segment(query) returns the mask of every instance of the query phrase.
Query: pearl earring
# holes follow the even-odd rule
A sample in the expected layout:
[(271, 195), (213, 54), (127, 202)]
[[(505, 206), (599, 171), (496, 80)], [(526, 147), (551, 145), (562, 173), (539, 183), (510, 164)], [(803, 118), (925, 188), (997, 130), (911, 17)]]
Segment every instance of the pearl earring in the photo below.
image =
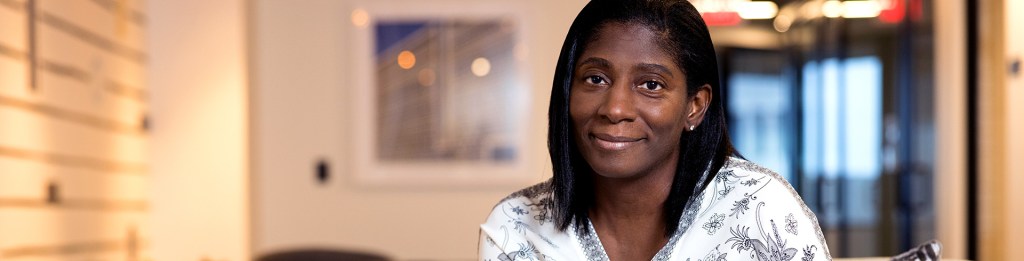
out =
[(689, 128), (690, 131), (693, 131), (695, 128), (695, 126), (691, 125)]

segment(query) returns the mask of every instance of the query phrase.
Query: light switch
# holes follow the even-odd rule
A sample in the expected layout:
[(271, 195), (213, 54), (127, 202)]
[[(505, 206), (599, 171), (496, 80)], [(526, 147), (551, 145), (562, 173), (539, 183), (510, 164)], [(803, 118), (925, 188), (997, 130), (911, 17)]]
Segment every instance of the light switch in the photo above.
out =
[(325, 159), (321, 159), (317, 161), (315, 168), (315, 176), (317, 180), (320, 184), (326, 184), (330, 176), (330, 172), (328, 163)]

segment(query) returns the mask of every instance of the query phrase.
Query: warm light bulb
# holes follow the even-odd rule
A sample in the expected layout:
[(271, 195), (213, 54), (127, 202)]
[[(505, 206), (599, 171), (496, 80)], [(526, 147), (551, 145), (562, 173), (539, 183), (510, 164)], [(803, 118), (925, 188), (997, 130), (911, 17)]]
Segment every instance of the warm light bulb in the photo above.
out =
[(837, 1), (827, 1), (822, 4), (821, 11), (822, 15), (829, 18), (836, 18), (842, 16), (844, 12), (844, 3)]
[(783, 13), (781, 14), (780, 14), (774, 19), (773, 23), (773, 27), (779, 32), (787, 32), (790, 28), (792, 24), (794, 19), (789, 14)]
[(409, 69), (415, 66), (416, 61), (416, 57), (415, 56), (411, 51), (405, 50), (401, 52), (400, 52), (397, 58), (397, 62), (399, 66), (403, 69)]
[(351, 19), (354, 26), (361, 28), (365, 28), (369, 23), (369, 15), (365, 10), (361, 9), (354, 9), (351, 14)]
[(878, 17), (882, 10), (882, 5), (877, 1), (845, 1), (843, 4), (844, 8), (843, 15), (844, 18), (869, 18)]
[(481, 77), (488, 75), (491, 67), (489, 60), (480, 56), (479, 58), (474, 59), (471, 65), (471, 70), (474, 75)]
[(742, 2), (738, 5), (737, 10), (740, 17), (744, 19), (770, 19), (776, 16), (778, 12), (778, 7), (775, 3), (767, 1), (753, 1), (749, 2)]

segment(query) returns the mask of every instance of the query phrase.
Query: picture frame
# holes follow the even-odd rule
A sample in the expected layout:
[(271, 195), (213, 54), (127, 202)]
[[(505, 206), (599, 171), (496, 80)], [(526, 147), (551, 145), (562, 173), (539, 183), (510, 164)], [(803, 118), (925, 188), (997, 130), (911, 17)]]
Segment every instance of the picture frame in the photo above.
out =
[(360, 186), (466, 188), (496, 186), (520, 186), (538, 181), (543, 158), (530, 152), (544, 151), (545, 137), (539, 137), (530, 129), (546, 126), (546, 120), (538, 121), (533, 88), (529, 88), (529, 69), (526, 65), (526, 43), (523, 23), (524, 9), (500, 2), (433, 1), (428, 3), (408, 2), (398, 5), (359, 0), (350, 6), (349, 71), (355, 86), (347, 91), (352, 96), (348, 111), (352, 136), (347, 151), (354, 181)]

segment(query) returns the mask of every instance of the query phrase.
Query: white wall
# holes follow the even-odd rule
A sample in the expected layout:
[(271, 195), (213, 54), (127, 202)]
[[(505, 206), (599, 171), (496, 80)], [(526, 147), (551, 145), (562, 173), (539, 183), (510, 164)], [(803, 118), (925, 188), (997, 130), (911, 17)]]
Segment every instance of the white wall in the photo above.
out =
[(153, 238), (151, 242), (153, 259), (167, 261), (176, 260), (250, 260), (248, 215), (247, 100), (245, 49), (245, 3), (241, 0), (150, 0), (147, 5), (148, 19), (149, 68), (148, 72), (152, 103), (151, 118), (152, 130), (150, 159), (152, 176), (150, 194), (152, 205), (151, 221)]
[[(475, 260), (479, 226), (496, 202), (524, 184), (479, 188), (396, 188), (366, 187), (353, 183), (346, 161), (352, 151), (343, 145), (352, 133), (345, 116), (352, 112), (339, 110), (354, 101), (350, 97), (353, 79), (349, 49), (354, 41), (346, 38), (353, 29), (349, 14), (357, 5), (351, 2), (330, 0), (262, 0), (254, 2), (253, 27), (253, 99), (254, 249), (256, 255), (292, 248), (318, 246), (380, 252), (399, 259)], [(523, 19), (529, 56), (527, 60), (529, 85), (536, 90), (532, 118), (538, 124), (530, 127), (531, 136), (538, 137), (546, 136), (546, 110), (552, 74), (559, 49), (567, 28), (585, 1), (576, 0), (556, 1), (537, 0), (512, 2), (511, 1), (472, 1), (473, 4), (490, 3), (524, 9), (526, 15)], [(333, 175), (329, 183), (320, 185), (313, 178), (313, 163), (320, 158), (330, 159)], [(534, 141), (536, 149), (523, 154), (547, 159), (542, 138)], [(468, 1), (434, 1), (434, 3), (460, 6)], [(534, 181), (540, 181), (551, 172), (537, 171)], [(406, 1), (382, 0), (375, 3), (400, 5)]]
[(1019, 256), (1019, 249), (1012, 246), (1020, 246), (1018, 236), (1024, 234), (1024, 224), (1019, 222), (1024, 219), (1024, 191), (1017, 186), (1024, 183), (1024, 154), (1024, 68), (1016, 74), (1009, 74), (1010, 63), (1015, 60), (1019, 62), (1024, 58), (1024, 15), (1024, 0), (1005, 0), (1004, 16), (1005, 50), (1004, 68), (1007, 72), (1005, 91), (1005, 100), (1006, 142), (1007, 175), (1005, 185), (1007, 194), (1005, 223), (1007, 226), (1004, 239), (1007, 243), (1004, 256), (1010, 258)]

